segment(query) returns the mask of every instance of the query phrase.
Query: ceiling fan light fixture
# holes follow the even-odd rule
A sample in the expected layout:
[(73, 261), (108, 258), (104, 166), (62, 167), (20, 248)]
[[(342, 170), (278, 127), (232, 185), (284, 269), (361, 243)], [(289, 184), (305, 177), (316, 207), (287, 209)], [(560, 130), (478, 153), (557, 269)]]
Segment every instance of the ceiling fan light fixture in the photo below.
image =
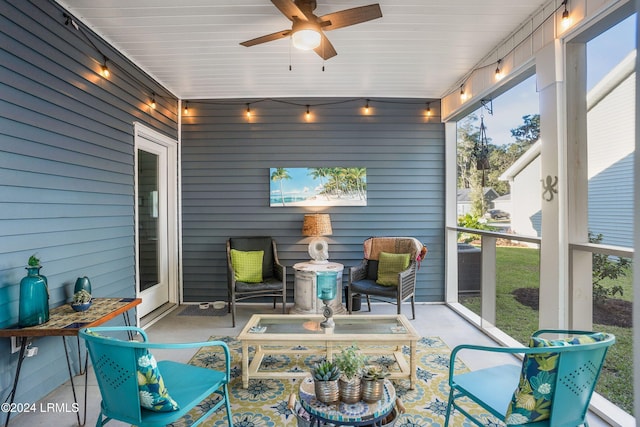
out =
[(297, 49), (304, 50), (311, 50), (317, 48), (321, 43), (321, 34), (318, 25), (307, 21), (308, 22), (298, 22), (293, 25), (292, 42)]

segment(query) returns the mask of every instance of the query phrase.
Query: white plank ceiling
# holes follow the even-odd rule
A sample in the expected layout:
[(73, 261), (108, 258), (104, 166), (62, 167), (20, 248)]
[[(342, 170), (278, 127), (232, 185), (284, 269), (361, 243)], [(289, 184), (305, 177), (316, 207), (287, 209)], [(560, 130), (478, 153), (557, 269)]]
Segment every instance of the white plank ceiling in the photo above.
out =
[[(243, 41), (290, 28), (292, 23), (268, 0), (57, 0), (60, 4), (181, 99), (292, 97), (386, 97), (439, 98), (543, 4), (543, 0), (378, 0), (383, 14), (382, 18), (325, 33), (339, 54), (325, 62), (312, 51), (297, 51), (287, 38), (247, 48), (238, 44)], [(376, 2), (375, 0), (318, 0), (316, 16)]]

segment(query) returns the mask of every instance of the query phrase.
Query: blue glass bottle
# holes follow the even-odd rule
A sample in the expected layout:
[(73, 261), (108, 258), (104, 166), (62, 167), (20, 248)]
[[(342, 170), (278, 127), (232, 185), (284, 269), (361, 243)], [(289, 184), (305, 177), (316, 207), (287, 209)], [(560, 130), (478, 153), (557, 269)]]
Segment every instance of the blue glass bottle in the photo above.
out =
[(19, 327), (35, 326), (47, 322), (49, 319), (48, 289), (46, 277), (39, 274), (40, 266), (27, 266), (27, 275), (21, 280), (20, 285), (19, 318)]

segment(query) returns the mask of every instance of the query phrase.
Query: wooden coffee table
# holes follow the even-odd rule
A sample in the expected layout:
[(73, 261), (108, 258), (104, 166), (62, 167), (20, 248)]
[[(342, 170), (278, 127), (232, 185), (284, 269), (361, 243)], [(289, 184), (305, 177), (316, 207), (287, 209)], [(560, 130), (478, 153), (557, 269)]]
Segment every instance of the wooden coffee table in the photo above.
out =
[[(263, 358), (268, 355), (305, 354), (321, 354), (331, 361), (334, 353), (340, 352), (342, 348), (356, 343), (363, 353), (369, 355), (389, 355), (395, 357), (399, 370), (392, 372), (390, 378), (406, 378), (410, 380), (410, 388), (413, 389), (416, 381), (416, 348), (419, 335), (404, 315), (334, 315), (335, 329), (323, 330), (319, 324), (324, 318), (320, 315), (300, 315), (254, 314), (237, 337), (242, 344), (242, 376), (243, 388), (247, 388), (251, 378), (302, 378), (309, 375), (309, 372), (283, 372), (271, 370), (260, 370)], [(408, 346), (410, 350), (408, 363), (402, 351), (404, 345)], [(249, 346), (256, 347), (253, 359), (249, 362)]]

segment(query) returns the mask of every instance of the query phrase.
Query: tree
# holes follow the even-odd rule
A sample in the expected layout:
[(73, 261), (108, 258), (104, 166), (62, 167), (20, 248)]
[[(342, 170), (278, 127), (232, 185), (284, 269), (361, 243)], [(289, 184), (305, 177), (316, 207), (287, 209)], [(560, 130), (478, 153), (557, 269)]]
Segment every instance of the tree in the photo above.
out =
[(280, 189), (281, 200), (282, 206), (285, 206), (285, 202), (283, 188), (283, 180), (286, 179), (291, 179), (291, 177), (286, 169), (287, 168), (276, 168), (276, 170), (272, 173), (271, 177), (270, 177), (272, 181), (277, 182), (279, 181)]
[(521, 146), (524, 148), (523, 153), (531, 145), (539, 139), (540, 133), (540, 114), (534, 114), (532, 115), (526, 115), (522, 117), (524, 122), (524, 124), (514, 129), (511, 129), (511, 135), (516, 139), (516, 144)]
[[(623, 288), (619, 285), (615, 285), (608, 287), (604, 286), (601, 282), (605, 279), (610, 279), (615, 280), (626, 275), (630, 268), (630, 260), (626, 258), (617, 258), (617, 260), (602, 253), (593, 253), (592, 258), (592, 275), (593, 293), (594, 301), (599, 304), (603, 303), (607, 298), (615, 296), (617, 294), (623, 295)], [(600, 244), (603, 239), (603, 234), (594, 235), (590, 230), (588, 236), (590, 243)]]

